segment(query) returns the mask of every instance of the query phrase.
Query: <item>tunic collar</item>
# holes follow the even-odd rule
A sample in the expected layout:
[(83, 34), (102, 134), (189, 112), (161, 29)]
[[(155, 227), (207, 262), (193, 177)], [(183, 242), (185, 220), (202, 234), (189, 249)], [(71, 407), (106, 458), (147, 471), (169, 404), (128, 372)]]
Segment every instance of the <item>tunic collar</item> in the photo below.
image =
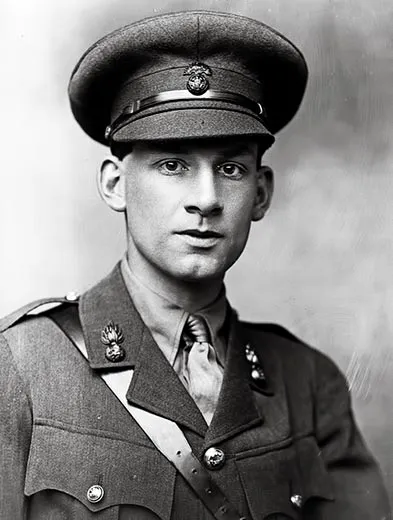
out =
[[(118, 264), (110, 275), (80, 297), (79, 313), (85, 340), (89, 363), (92, 369), (106, 371), (119, 371), (131, 368), (135, 370), (127, 394), (127, 399), (131, 403), (174, 421), (205, 437), (207, 426), (202, 415), (189, 394), (155, 342), (149, 330), (143, 322), (130, 297)], [(260, 350), (262, 364), (264, 365), (263, 353), (269, 342), (263, 335), (257, 343), (237, 321), (236, 315), (229, 307), (227, 319), (229, 323), (228, 332), (228, 349), (223, 384), (216, 412), (211, 424), (206, 442), (220, 441), (243, 430), (255, 426), (261, 419), (253, 398), (253, 391), (267, 395), (273, 395), (269, 388), (254, 388), (250, 367), (245, 357), (244, 348), (246, 342), (250, 341), (255, 348)], [(121, 345), (125, 352), (125, 358), (115, 363), (108, 360), (105, 355), (106, 347), (102, 341), (103, 328), (110, 322), (117, 326), (123, 338)], [(275, 369), (267, 365), (269, 374), (274, 378)]]

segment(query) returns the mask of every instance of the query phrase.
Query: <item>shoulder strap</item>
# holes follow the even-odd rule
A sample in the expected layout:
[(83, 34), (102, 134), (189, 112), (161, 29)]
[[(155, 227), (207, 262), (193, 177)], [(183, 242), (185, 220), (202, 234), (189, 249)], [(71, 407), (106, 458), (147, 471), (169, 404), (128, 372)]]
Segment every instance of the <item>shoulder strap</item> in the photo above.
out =
[[(208, 472), (194, 454), (191, 447), (183, 433), (176, 423), (130, 404), (125, 397), (133, 372), (132, 368), (119, 372), (102, 373), (101, 377), (157, 448), (175, 467), (184, 478), (205, 505), (212, 513), (217, 520), (247, 520), (239, 514), (211, 478)], [(71, 340), (86, 359), (87, 355), (83, 334), (76, 307), (66, 307), (50, 311), (49, 315)]]
[(12, 313), (6, 316), (0, 320), (0, 332), (4, 331), (16, 323), (30, 313), (48, 305), (55, 304), (71, 303), (71, 300), (66, 297), (53, 297), (51, 298), (47, 298), (41, 299), (31, 302), (16, 310)]

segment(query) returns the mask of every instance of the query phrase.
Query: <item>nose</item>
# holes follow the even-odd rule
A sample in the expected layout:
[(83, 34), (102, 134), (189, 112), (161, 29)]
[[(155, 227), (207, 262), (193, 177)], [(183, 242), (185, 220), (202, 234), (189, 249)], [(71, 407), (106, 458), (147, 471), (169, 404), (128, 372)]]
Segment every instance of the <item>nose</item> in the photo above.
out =
[(197, 213), (204, 217), (218, 215), (222, 212), (223, 208), (217, 188), (217, 180), (212, 169), (204, 167), (206, 168), (200, 169), (195, 175), (188, 198), (185, 205), (185, 210), (189, 213)]

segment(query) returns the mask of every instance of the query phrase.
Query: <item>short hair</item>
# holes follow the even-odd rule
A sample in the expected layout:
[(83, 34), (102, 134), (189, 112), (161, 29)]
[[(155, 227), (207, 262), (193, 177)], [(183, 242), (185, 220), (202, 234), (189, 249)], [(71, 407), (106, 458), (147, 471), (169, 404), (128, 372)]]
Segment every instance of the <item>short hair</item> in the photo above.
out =
[(112, 141), (110, 145), (110, 148), (111, 154), (118, 158), (119, 160), (123, 160), (125, 156), (132, 152), (132, 143), (121, 143), (113, 141)]

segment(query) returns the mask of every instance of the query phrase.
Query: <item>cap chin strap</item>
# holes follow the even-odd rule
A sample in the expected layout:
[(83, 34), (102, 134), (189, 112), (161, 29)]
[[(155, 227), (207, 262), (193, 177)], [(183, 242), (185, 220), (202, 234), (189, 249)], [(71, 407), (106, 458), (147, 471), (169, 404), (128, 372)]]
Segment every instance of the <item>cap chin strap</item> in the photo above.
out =
[[(246, 520), (246, 518), (237, 512), (196, 456), (179, 426), (174, 422), (143, 409), (131, 405), (127, 400), (126, 395), (133, 373), (133, 368), (120, 371), (100, 373), (103, 380), (160, 452), (168, 459), (184, 478), (202, 502), (211, 512), (216, 520)], [(77, 307), (73, 306), (53, 310), (48, 313), (50, 317), (70, 339), (85, 358), (88, 358)]]
[(186, 90), (181, 90), (165, 91), (155, 95), (139, 100), (134, 101), (123, 109), (122, 113), (118, 116), (112, 124), (106, 127), (105, 134), (105, 139), (109, 140), (114, 132), (118, 129), (120, 125), (133, 115), (149, 108), (159, 105), (171, 102), (184, 101), (197, 101), (201, 100), (220, 101), (236, 105), (250, 110), (258, 116), (262, 117), (264, 113), (261, 103), (254, 101), (247, 97), (233, 92), (210, 89), (206, 92), (197, 96)]

